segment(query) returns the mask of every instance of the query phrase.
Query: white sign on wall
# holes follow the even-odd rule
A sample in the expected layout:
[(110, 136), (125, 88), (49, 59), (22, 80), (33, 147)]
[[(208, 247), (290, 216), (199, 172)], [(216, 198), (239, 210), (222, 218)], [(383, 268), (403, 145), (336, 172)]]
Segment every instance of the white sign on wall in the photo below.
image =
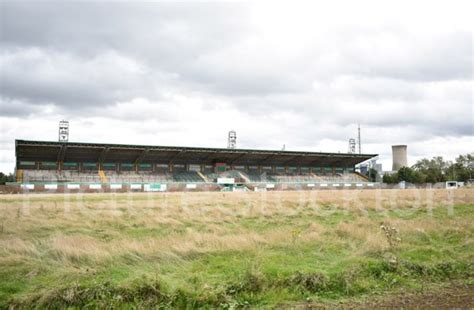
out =
[(311, 184), (307, 184), (307, 187), (315, 187), (315, 184), (309, 183)]
[(141, 190), (142, 186), (141, 184), (136, 184), (137, 183), (133, 184), (130, 184), (130, 189), (135, 190)]
[(351, 184), (347, 183), (343, 185), (346, 187), (351, 187)]
[(197, 185), (195, 184), (190, 183), (192, 184), (186, 184), (186, 188), (189, 189), (196, 189), (197, 187)]
[(266, 188), (268, 189), (272, 189), (275, 188), (275, 184), (266, 184)]
[(155, 183), (151, 183), (153, 184), (144, 184), (144, 191), (149, 192), (161, 192), (166, 191), (167, 187), (167, 185), (165, 184)]
[(327, 187), (328, 185), (324, 183), (319, 185), (321, 186), (319, 187)]
[(45, 189), (50, 190), (57, 190), (58, 186), (57, 184), (45, 184)]
[(218, 184), (233, 184), (235, 183), (235, 179), (233, 178), (218, 178), (217, 181)]
[(80, 184), (67, 184), (67, 189), (80, 189)]
[(110, 184), (110, 189), (122, 189), (122, 184)]
[(362, 187), (364, 185), (359, 183), (355, 185), (358, 187)]
[(22, 189), (33, 190), (35, 188), (34, 184), (22, 184), (21, 187)]
[(101, 184), (95, 183), (93, 184), (89, 184), (89, 189), (100, 189), (102, 188)]

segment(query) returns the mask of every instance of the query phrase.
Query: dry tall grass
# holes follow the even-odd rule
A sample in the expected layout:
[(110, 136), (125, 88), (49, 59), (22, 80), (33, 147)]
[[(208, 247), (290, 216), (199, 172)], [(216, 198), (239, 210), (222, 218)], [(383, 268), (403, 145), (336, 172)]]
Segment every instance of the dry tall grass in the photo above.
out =
[[(13, 259), (30, 260), (41, 259), (63, 264), (76, 264), (81, 261), (92, 263), (104, 262), (120, 255), (132, 254), (137, 257), (156, 256), (185, 256), (191, 253), (201, 253), (232, 250), (257, 249), (267, 246), (322, 240), (333, 242), (353, 241), (355, 251), (378, 251), (387, 246), (376, 219), (369, 216), (370, 211), (382, 216), (391, 210), (403, 214), (422, 212), (428, 216), (407, 220), (387, 218), (388, 222), (400, 228), (403, 234), (420, 233), (440, 229), (438, 220), (429, 216), (436, 208), (442, 208), (447, 216), (457, 210), (452, 206), (462, 204), (474, 204), (473, 190), (381, 190), (244, 193), (175, 193), (153, 194), (87, 194), (82, 196), (72, 195), (32, 195), (28, 196), (6, 195), (0, 197), (0, 224), (3, 228), (0, 237), (0, 264)], [(472, 219), (457, 220), (453, 222), (448, 218), (444, 221), (445, 229), (463, 229), (472, 232)], [(324, 224), (324, 219), (338, 213), (349, 215), (352, 220), (341, 221), (331, 228)]]

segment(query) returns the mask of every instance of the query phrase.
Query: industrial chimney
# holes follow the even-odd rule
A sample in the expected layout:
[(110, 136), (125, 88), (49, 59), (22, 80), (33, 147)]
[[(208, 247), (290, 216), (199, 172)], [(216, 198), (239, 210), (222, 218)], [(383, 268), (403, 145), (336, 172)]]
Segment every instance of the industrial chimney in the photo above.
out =
[(400, 168), (409, 166), (408, 165), (407, 160), (407, 145), (393, 145), (392, 148), (392, 156), (393, 160), (392, 171), (398, 171)]

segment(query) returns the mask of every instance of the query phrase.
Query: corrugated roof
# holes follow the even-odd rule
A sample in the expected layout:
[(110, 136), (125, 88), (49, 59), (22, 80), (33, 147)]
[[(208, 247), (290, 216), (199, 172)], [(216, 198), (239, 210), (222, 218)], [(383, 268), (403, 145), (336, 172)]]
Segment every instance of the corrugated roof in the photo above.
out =
[(284, 165), (289, 166), (293, 165), (328, 166), (352, 166), (377, 156), (376, 154), (356, 154), (291, 151), (248, 149), (238, 149), (195, 147), (143, 145), (97, 143), (69, 142), (33, 141), (29, 140), (15, 140), (17, 160), (59, 161), (124, 162), (147, 162), (168, 163), (166, 162), (197, 164), (211, 164), (217, 162), (223, 162), (236, 165)]

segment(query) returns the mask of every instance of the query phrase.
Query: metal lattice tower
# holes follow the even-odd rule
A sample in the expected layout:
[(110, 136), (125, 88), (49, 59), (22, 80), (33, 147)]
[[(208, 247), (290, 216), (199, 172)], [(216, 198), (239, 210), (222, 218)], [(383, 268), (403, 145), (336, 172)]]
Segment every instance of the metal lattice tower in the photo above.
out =
[(228, 148), (231, 149), (235, 149), (237, 145), (237, 138), (236, 131), (232, 130), (228, 132)]
[(69, 138), (69, 122), (64, 120), (63, 120), (59, 122), (59, 128), (58, 141), (61, 142), (68, 142)]
[(354, 138), (350, 138), (349, 140), (348, 147), (348, 153), (352, 154), (356, 153), (356, 142)]

